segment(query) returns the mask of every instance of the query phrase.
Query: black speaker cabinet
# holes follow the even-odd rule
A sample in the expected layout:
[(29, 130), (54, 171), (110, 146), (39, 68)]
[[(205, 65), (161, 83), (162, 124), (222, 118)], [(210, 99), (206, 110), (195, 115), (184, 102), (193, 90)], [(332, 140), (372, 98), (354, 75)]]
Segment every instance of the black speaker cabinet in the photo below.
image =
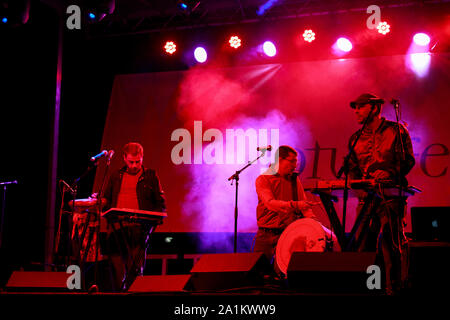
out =
[[(372, 273), (367, 274), (367, 268), (375, 263), (375, 253), (369, 252), (294, 252), (288, 265), (287, 276), (288, 284), (290, 288), (306, 292), (331, 292), (336, 293), (369, 292), (367, 285), (367, 280)], [(380, 277), (383, 278), (382, 269), (379, 270)]]
[(262, 285), (264, 278), (264, 274), (268, 274), (271, 270), (271, 266), (267, 258), (261, 253), (238, 253), (216, 254), (204, 254), (194, 266), (191, 271), (191, 284), (193, 290), (220, 290)]
[(69, 291), (67, 284), (67, 280), (70, 274), (63, 272), (52, 272), (18, 271), (14, 271), (8, 281), (5, 288), (8, 291), (37, 292), (52, 292)]
[(127, 292), (137, 293), (154, 292), (182, 292), (188, 290), (188, 283), (191, 275), (154, 275), (152, 276), (141, 276), (137, 277)]
[(429, 292), (431, 293), (447, 291), (450, 286), (450, 242), (409, 242), (409, 268), (408, 273), (409, 287), (415, 291), (420, 292)]

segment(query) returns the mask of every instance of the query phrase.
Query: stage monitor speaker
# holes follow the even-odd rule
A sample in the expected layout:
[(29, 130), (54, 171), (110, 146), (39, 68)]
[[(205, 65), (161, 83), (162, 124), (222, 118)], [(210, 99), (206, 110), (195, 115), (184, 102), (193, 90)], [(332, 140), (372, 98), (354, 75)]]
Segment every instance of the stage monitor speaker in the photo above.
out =
[[(294, 252), (288, 265), (287, 276), (288, 284), (290, 288), (306, 292), (331, 292), (336, 293), (369, 292), (367, 285), (367, 280), (372, 273), (367, 273), (367, 268), (375, 263), (376, 254), (373, 252)], [(383, 278), (381, 270), (379, 274), (382, 280)], [(369, 290), (375, 292), (380, 290)]]
[(409, 244), (409, 256), (408, 285), (411, 290), (422, 293), (424, 292), (435, 293), (447, 291), (450, 286), (450, 242), (417, 242), (411, 241)]
[(191, 276), (190, 274), (188, 275), (164, 275), (142, 276), (137, 277), (127, 292), (137, 293), (156, 292), (182, 292), (188, 290), (189, 280)]
[(69, 291), (67, 284), (67, 280), (70, 274), (63, 272), (47, 272), (25, 271), (14, 271), (8, 281), (5, 288), (8, 291), (35, 292), (54, 292)]
[(192, 276), (191, 279), (192, 290), (222, 290), (263, 285), (264, 275), (270, 273), (271, 266), (267, 258), (259, 251), (254, 253), (237, 253), (215, 254), (204, 254), (194, 266), (191, 271)]

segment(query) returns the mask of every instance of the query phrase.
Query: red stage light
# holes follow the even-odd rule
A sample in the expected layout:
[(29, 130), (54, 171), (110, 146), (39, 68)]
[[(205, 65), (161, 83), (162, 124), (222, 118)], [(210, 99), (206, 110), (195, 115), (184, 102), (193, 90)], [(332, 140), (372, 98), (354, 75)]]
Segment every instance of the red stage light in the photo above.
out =
[(231, 36), (229, 40), (229, 42), (230, 46), (236, 49), (241, 46), (241, 39), (237, 36)]
[(311, 43), (314, 39), (315, 41), (315, 34), (310, 28), (309, 30), (305, 30), (303, 34), (303, 36), (304, 40)]
[(173, 54), (176, 50), (176, 44), (172, 41), (167, 41), (164, 47), (165, 51), (170, 54)]
[(383, 34), (384, 35), (385, 35), (390, 32), (390, 25), (386, 22), (380, 22), (377, 27), (379, 33)]

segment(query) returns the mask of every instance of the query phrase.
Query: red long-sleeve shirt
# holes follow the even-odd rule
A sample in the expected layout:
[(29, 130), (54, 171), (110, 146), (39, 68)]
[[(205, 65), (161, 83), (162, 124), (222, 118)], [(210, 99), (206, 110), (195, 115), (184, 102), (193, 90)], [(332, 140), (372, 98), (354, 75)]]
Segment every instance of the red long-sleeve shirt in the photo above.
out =
[[(293, 208), (291, 202), (293, 199), (291, 176), (282, 176), (274, 171), (271, 167), (266, 172), (257, 178), (255, 184), (258, 197), (257, 214), (257, 223), (258, 227), (271, 228), (279, 228), (283, 229), (298, 218), (298, 210)], [(297, 176), (297, 191), (298, 201), (303, 200), (307, 200), (305, 192), (299, 178)], [(315, 217), (311, 209), (308, 210), (302, 212), (303, 216), (308, 217)]]

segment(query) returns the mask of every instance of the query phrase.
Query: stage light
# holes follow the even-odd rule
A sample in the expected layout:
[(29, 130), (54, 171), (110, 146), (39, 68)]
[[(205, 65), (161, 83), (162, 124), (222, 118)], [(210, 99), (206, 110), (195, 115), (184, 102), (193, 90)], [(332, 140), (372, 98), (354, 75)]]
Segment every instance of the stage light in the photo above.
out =
[(229, 43), (231, 47), (236, 49), (241, 46), (241, 39), (237, 36), (231, 36), (229, 40)]
[(385, 35), (390, 32), (390, 25), (386, 22), (380, 22), (377, 27), (379, 33), (383, 34), (384, 35)]
[(86, 3), (86, 8), (88, 13), (87, 16), (92, 24), (93, 23), (103, 20), (107, 15), (112, 15), (115, 9), (115, 0), (97, 0), (95, 1), (91, 1)]
[(172, 41), (167, 41), (165, 44), (164, 48), (166, 53), (173, 54), (176, 50), (176, 44)]
[(303, 37), (305, 41), (310, 43), (315, 40), (315, 34), (310, 28), (309, 30), (305, 30), (303, 34)]
[(419, 77), (421, 78), (427, 75), (429, 70), (431, 59), (431, 55), (428, 53), (413, 53), (409, 55), (409, 60), (407, 64), (412, 71)]
[(202, 63), (206, 61), (207, 59), (207, 53), (205, 49), (201, 47), (197, 47), (194, 51), (194, 56), (196, 60), (200, 63)]
[(29, 19), (30, 13), (31, 0), (11, 1), (12, 0), (7, 1), (3, 0), (0, 3), (0, 20), (2, 24), (6, 24), (12, 27), (16, 27), (27, 23)]
[(336, 43), (338, 49), (344, 52), (348, 52), (352, 50), (352, 43), (346, 38), (342, 37), (338, 39)]
[(263, 45), (263, 50), (266, 55), (270, 57), (272, 57), (276, 55), (276, 48), (274, 44), (270, 41), (265, 41)]
[(260, 6), (257, 11), (257, 13), (259, 16), (264, 15), (264, 13), (268, 10), (280, 0), (268, 0)]
[(430, 38), (427, 34), (423, 33), (418, 33), (414, 35), (413, 40), (416, 45), (421, 46), (427, 46), (430, 42)]
[(199, 5), (200, 3), (200, 1), (190, 0), (179, 0), (177, 3), (178, 8), (182, 11), (188, 14), (192, 13)]

